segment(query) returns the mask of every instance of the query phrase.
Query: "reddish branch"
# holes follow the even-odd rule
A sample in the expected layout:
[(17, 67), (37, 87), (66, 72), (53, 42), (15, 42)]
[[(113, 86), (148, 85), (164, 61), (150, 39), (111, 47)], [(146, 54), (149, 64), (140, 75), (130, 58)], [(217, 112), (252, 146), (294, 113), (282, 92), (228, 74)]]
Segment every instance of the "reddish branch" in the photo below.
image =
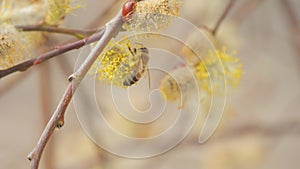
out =
[(40, 24), (36, 24), (38, 25), (32, 25), (18, 26), (14, 26), (18, 29), (22, 31), (41, 31), (55, 33), (66, 34), (74, 36), (80, 39), (85, 38), (83, 37), (89, 36), (96, 32), (98, 30), (94, 29), (88, 29), (84, 30), (78, 29), (73, 29), (58, 27), (52, 26), (48, 26)]
[(70, 83), (68, 87), (63, 96), (56, 110), (52, 116), (50, 120), (47, 124), (38, 142), (38, 143), (31, 153), (28, 156), (28, 158), (31, 162), (31, 168), (34, 169), (38, 169), (39, 164), (42, 153), (45, 148), (45, 147), (53, 133), (56, 127), (60, 129), (63, 125), (64, 121), (64, 115), (69, 103), (70, 103), (71, 99), (73, 95), (73, 83)]
[(214, 28), (213, 30), (212, 28), (212, 34), (215, 35), (216, 35), (217, 32), (220, 26), (224, 20), (225, 19), (232, 8), (234, 4), (236, 1), (237, 0), (230, 0), (230, 1), (225, 10), (219, 19), (215, 27)]
[(81, 65), (77, 71), (73, 75), (69, 76), (72, 77), (69, 79), (71, 83), (68, 86), (58, 106), (47, 125), (42, 134), (36, 146), (33, 150), (28, 156), (28, 159), (31, 160), (31, 169), (37, 169), (44, 149), (49, 140), (53, 133), (56, 127), (61, 128), (64, 123), (64, 115), (74, 93), (80, 84), (82, 79), (83, 79), (89, 69), (102, 51), (113, 36), (115, 36), (120, 30), (123, 23), (121, 13), (121, 11), (117, 16), (108, 23), (102, 33), (100, 39), (95, 47), (87, 57), (85, 61)]
[(8, 75), (17, 71), (24, 71), (33, 66), (44, 62), (45, 61), (54, 57), (62, 54), (75, 49), (81, 48), (81, 47), (96, 41), (100, 39), (102, 36), (104, 32), (104, 31), (102, 28), (100, 31), (91, 36), (84, 39), (75, 41), (67, 44), (58, 46), (54, 49), (41, 55), (37, 57), (26, 61), (12, 67), (2, 70), (0, 70), (0, 78), (2, 78)]

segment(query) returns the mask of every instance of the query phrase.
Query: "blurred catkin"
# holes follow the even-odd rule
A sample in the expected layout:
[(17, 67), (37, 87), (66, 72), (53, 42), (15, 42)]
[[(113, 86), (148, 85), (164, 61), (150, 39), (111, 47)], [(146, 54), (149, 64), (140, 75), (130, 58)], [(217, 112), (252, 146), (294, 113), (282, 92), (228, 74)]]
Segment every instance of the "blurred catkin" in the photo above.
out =
[(124, 24), (124, 28), (127, 30), (134, 31), (153, 31), (162, 29), (167, 27), (171, 22), (173, 17), (175, 17), (179, 15), (179, 9), (181, 5), (181, 1), (177, 0), (145, 0), (143, 1), (137, 2), (136, 8), (129, 21)]
[(33, 2), (28, 0), (20, 1), (14, 1), (4, 0), (1, 1), (0, 14), (0, 34), (1, 38), (0, 40), (1, 48), (0, 69), (4, 69), (12, 66), (32, 57), (35, 52), (37, 46), (38, 46), (42, 43), (44, 39), (42, 33), (38, 32), (23, 32), (18, 30), (13, 26), (18, 25), (25, 25), (36, 24), (44, 18), (44, 10), (42, 1), (37, 1)]
[(45, 23), (49, 25), (59, 25), (66, 15), (70, 13), (72, 10), (77, 9), (81, 7), (81, 5), (79, 2), (77, 5), (77, 2), (73, 0), (74, 1), (68, 0), (46, 0), (46, 12)]

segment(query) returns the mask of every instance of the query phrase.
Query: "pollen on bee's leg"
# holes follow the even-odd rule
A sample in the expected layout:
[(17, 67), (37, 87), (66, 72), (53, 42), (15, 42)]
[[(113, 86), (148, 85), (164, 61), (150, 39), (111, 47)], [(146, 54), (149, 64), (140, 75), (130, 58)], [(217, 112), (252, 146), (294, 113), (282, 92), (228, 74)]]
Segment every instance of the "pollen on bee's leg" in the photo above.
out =
[(98, 76), (98, 80), (106, 84), (110, 84), (117, 87), (125, 88), (132, 85), (132, 81), (135, 75), (136, 74), (132, 74), (137, 71), (136, 70), (140, 63), (140, 59), (141, 55), (131, 51), (131, 43), (127, 37), (123, 37), (120, 41), (111, 40), (109, 43), (100, 55), (92, 67), (90, 72), (94, 72)]

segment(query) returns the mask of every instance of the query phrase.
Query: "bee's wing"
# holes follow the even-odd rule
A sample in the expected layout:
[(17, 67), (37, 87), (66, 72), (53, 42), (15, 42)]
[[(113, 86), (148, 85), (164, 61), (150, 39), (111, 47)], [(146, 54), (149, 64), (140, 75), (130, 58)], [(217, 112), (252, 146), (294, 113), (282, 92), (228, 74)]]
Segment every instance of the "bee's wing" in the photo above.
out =
[(149, 92), (151, 88), (150, 74), (149, 68), (147, 65), (145, 68), (147, 72), (147, 76), (148, 84)]
[[(146, 65), (143, 56), (142, 56), (140, 57), (139, 58), (139, 68), (142, 70), (137, 70), (138, 72), (142, 72), (147, 71), (147, 76), (148, 84), (149, 92), (151, 88), (150, 73), (147, 63), (149, 62), (147, 60)], [(141, 75), (142, 77), (143, 72)]]

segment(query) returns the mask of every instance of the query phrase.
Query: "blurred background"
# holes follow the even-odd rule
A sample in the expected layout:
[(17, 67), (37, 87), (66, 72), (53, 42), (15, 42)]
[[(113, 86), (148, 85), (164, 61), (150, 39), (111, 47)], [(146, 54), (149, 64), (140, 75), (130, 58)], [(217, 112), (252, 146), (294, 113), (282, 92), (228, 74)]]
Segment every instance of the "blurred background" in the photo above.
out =
[[(40, 168), (50, 169), (54, 168), (65, 169), (110, 169), (133, 168), (172, 168), (239, 169), (279, 169), (283, 168), (298, 169), (300, 165), (298, 158), (300, 154), (300, 117), (299, 113), (300, 89), (300, 24), (300, 1), (294, 0), (237, 0), (220, 28), (218, 34), (219, 38), (231, 49), (237, 51), (237, 56), (244, 67), (240, 85), (228, 96), (224, 113), (221, 123), (212, 137), (202, 145), (197, 142), (200, 129), (195, 126), (190, 134), (176, 147), (164, 154), (146, 159), (130, 159), (117, 156), (103, 150), (93, 143), (81, 128), (72, 102), (67, 110), (64, 127), (56, 131), (47, 146), (42, 157)], [(75, 50), (46, 62), (25, 72), (13, 74), (0, 80), (0, 131), (1, 135), (0, 144), (0, 168), (30, 168), (30, 163), (26, 157), (36, 144), (48, 120), (55, 109), (62, 95), (68, 84), (67, 77), (72, 73), (79, 50)], [(85, 0), (82, 8), (72, 11), (65, 19), (63, 26), (73, 28), (91, 28), (101, 26), (118, 12), (124, 1), (103, 0), (99, 1)], [(197, 26), (204, 25), (210, 27), (214, 26), (224, 11), (229, 1), (221, 0), (184, 0), (179, 15)], [(157, 125), (151, 124), (143, 127), (130, 125), (115, 117), (110, 116), (109, 108), (106, 114), (114, 127), (129, 135), (139, 137), (147, 137), (164, 129), (170, 123), (162, 121)], [(53, 35), (52, 46), (60, 42), (66, 42), (69, 37), (62, 35)], [(159, 85), (161, 77), (151, 77), (151, 83), (155, 86)], [(103, 86), (98, 89), (100, 98), (106, 98)], [(159, 63), (170, 68), (170, 63), (167, 59)], [(166, 120), (174, 120), (174, 114), (170, 114)], [(156, 64), (154, 59), (150, 54), (151, 64)], [(204, 119), (200, 119), (196, 124), (202, 123)], [(149, 104), (146, 98), (146, 102), (136, 104)], [(145, 86), (142, 90), (147, 90), (146, 81)], [(138, 101), (140, 96), (134, 96)], [(106, 104), (105, 100), (101, 103)]]

